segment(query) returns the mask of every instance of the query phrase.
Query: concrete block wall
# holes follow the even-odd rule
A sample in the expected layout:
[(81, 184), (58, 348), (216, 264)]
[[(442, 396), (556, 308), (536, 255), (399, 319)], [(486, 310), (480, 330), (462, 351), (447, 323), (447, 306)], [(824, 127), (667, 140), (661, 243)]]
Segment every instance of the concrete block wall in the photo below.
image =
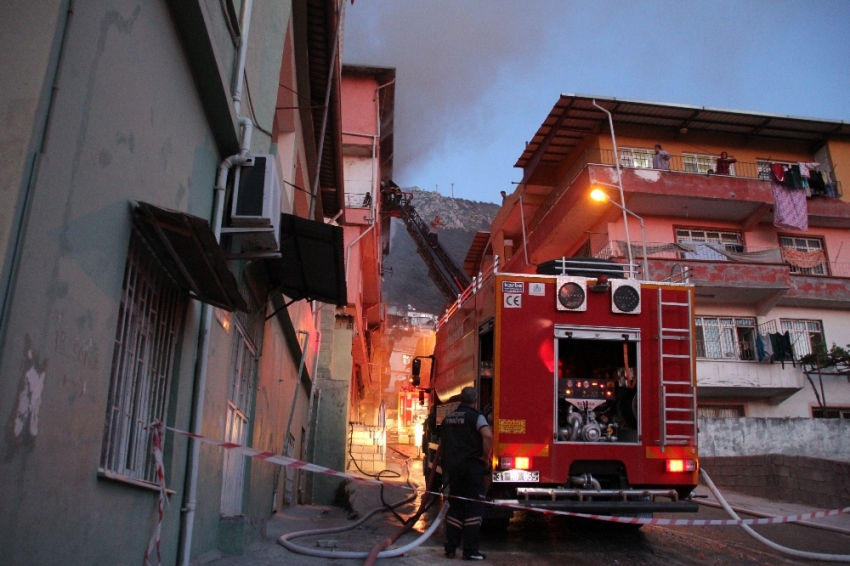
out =
[(346, 457), (346, 471), (355, 472), (375, 473), (386, 469), (386, 427), (356, 424), (351, 428), (350, 449)]
[(720, 490), (727, 489), (760, 497), (810, 505), (823, 509), (832, 509), (850, 506), (850, 463), (799, 456), (776, 454), (743, 456), (700, 457), (700, 464)]

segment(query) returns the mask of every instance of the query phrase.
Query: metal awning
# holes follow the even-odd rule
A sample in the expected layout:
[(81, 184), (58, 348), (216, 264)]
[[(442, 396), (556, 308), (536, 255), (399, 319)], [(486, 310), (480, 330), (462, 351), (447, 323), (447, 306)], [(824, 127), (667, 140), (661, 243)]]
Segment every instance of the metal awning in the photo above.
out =
[(266, 264), (272, 286), (278, 288), (288, 297), (293, 300), (309, 299), (340, 306), (347, 304), (347, 292), (344, 265), (343, 232), (341, 227), (282, 213), (280, 231), (280, 258), (267, 259)]
[(188, 292), (191, 297), (229, 311), (239, 310), (247, 312), (247, 304), (239, 292), (236, 278), (227, 266), (225, 256), (206, 220), (183, 212), (170, 210), (139, 201), (135, 208), (133, 222), (160, 262), (178, 286)]
[(526, 146), (515, 167), (525, 168), (531, 161), (557, 163), (565, 157), (589, 134), (608, 131), (608, 116), (593, 105), (593, 100), (611, 112), (615, 128), (624, 125), (665, 128), (677, 133), (690, 131), (739, 136), (743, 140), (792, 140), (807, 143), (815, 150), (831, 138), (850, 139), (850, 123), (839, 121), (740, 111), (583, 95), (562, 94), (533, 138)]

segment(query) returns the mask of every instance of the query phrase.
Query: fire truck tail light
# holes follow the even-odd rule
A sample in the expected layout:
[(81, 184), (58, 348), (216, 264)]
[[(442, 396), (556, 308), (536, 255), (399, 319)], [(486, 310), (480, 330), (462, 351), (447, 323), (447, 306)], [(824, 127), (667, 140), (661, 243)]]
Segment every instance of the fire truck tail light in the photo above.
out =
[(674, 459), (670, 460), (666, 460), (666, 472), (694, 472), (697, 468), (696, 461), (688, 459), (684, 460), (680, 459)]
[(503, 456), (499, 458), (499, 469), (504, 470), (514, 469), (521, 470), (528, 470), (531, 466), (531, 459), (527, 457), (519, 457)]

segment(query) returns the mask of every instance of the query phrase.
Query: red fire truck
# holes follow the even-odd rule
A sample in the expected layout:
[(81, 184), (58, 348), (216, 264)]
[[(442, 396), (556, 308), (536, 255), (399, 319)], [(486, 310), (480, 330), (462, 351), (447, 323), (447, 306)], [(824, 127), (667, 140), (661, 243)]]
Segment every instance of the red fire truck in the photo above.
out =
[(462, 387), (475, 386), (479, 393), (479, 406), (493, 427), (493, 469), (488, 498), (532, 507), (588, 513), (646, 517), (655, 512), (696, 512), (697, 505), (688, 499), (698, 480), (693, 288), (689, 284), (648, 282), (624, 277), (623, 265), (600, 260), (575, 258), (544, 263), (535, 274), (498, 273), (494, 270), (476, 280), (442, 320), (438, 328), (429, 389), (431, 409), (424, 434), (427, 443), (426, 464), (432, 466), (442, 419), (457, 406)]

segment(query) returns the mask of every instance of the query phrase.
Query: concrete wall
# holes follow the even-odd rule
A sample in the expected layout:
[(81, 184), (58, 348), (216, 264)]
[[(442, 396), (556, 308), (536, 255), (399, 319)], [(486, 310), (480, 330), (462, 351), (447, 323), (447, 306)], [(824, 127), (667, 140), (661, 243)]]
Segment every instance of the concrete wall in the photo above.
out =
[(729, 457), (758, 456), (776, 454), (788, 456), (796, 456), (846, 462), (850, 462), (850, 421), (842, 419), (768, 418), (699, 418), (699, 453), (701, 458), (714, 457)]

